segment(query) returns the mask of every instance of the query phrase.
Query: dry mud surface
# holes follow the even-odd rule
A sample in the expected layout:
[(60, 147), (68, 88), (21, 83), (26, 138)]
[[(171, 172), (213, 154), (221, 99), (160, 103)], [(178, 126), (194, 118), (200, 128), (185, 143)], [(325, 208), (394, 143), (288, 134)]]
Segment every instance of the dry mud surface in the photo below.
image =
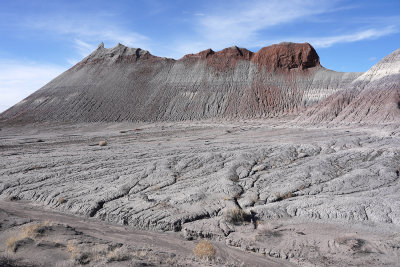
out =
[[(214, 121), (141, 124), (126, 123), (70, 124), (21, 126), (1, 125), (0, 138), (0, 192), (1, 226), (0, 231), (1, 253), (6, 254), (5, 240), (22, 229), (24, 224), (50, 220), (50, 225), (29, 240), (21, 240), (22, 244), (12, 256), (17, 258), (30, 255), (22, 252), (39, 249), (43, 238), (52, 236), (45, 231), (62, 234), (56, 254), (64, 266), (71, 263), (67, 249), (71, 237), (90, 246), (102, 246), (108, 253), (121, 246), (132, 254), (144, 256), (128, 260), (132, 264), (162, 264), (203, 265), (193, 256), (192, 249), (201, 238), (209, 239), (216, 248), (216, 258), (210, 264), (218, 265), (275, 266), (273, 264), (309, 266), (396, 266), (400, 260), (400, 198), (399, 194), (400, 132), (396, 125), (372, 126), (302, 127), (276, 121), (253, 121), (243, 122), (218, 122)], [(155, 246), (154, 258), (148, 259), (139, 252), (148, 247), (149, 241)], [(88, 264), (99, 265), (104, 259), (87, 257)], [(127, 263), (105, 261), (101, 264), (123, 264)], [(106, 141), (107, 145), (99, 147), (99, 141)], [(120, 233), (105, 231), (112, 228)]]

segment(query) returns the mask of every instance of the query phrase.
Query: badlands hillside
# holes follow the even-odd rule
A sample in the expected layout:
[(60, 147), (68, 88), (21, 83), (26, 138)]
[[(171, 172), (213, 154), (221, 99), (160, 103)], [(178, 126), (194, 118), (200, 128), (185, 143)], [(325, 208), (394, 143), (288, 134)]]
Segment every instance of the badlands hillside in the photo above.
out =
[(129, 48), (120, 44), (108, 50), (101, 45), (91, 54), (73, 67), (15, 106), (1, 115), (3, 119), (26, 122), (39, 121), (59, 121), (84, 122), (147, 121), (186, 120), (214, 118), (249, 118), (272, 117), (296, 113), (300, 110), (323, 99), (344, 88), (358, 77), (362, 73), (340, 73), (328, 70), (321, 66), (316, 51), (308, 44), (281, 43), (277, 45), (262, 48), (256, 54), (243, 48), (231, 47), (218, 52), (209, 49), (196, 54), (189, 54), (178, 60), (157, 57), (144, 50)]
[[(215, 53), (210, 49), (175, 60), (153, 56), (149, 52), (120, 45), (107, 50), (103, 45), (79, 63), (1, 115), (0, 126), (0, 263), (7, 262), (19, 266), (73, 266), (81, 264), (92, 266), (202, 266), (206, 264), (220, 266), (400, 266), (400, 133), (399, 123), (400, 81), (400, 49), (393, 52), (364, 73), (341, 73), (325, 69), (320, 63), (317, 53), (309, 44), (282, 43), (264, 48), (255, 53), (235, 46)], [(201, 240), (207, 249), (195, 250)]]

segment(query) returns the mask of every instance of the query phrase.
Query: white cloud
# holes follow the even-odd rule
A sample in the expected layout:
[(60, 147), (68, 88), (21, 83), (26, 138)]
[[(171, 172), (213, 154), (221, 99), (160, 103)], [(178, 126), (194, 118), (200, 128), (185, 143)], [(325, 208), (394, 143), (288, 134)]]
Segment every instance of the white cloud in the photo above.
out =
[(336, 44), (345, 43), (349, 43), (366, 40), (378, 39), (378, 38), (396, 33), (399, 31), (396, 26), (392, 25), (387, 27), (381, 28), (373, 28), (365, 30), (356, 31), (356, 32), (339, 35), (319, 37), (287, 37), (280, 39), (259, 41), (256, 46), (263, 46), (267, 44), (275, 43), (279, 43), (284, 41), (301, 42), (308, 42), (316, 48), (325, 48), (330, 47)]
[(40, 88), (67, 69), (66, 67), (33, 63), (21, 62), (6, 60), (0, 60), (0, 69), (2, 70), (0, 73), (0, 113), (22, 100), (29, 95)]
[(371, 29), (360, 31), (350, 34), (341, 35), (326, 37), (317, 38), (313, 37), (314, 38), (308, 38), (309, 41), (313, 46), (322, 48), (331, 46), (338, 43), (349, 43), (354, 42), (371, 39), (375, 39), (392, 34), (398, 32), (395, 26), (390, 26), (385, 28), (379, 29)]
[(336, 0), (329, 1), (323, 0), (289, 0), (285, 1), (277, 0), (264, 1), (260, 0), (252, 0), (245, 3), (241, 1), (233, 1), (228, 7), (224, 6), (215, 7), (211, 12), (206, 12), (201, 16), (195, 16), (193, 21), (195, 29), (191, 36), (178, 39), (175, 44), (169, 50), (172, 57), (177, 59), (188, 53), (194, 53), (209, 48), (219, 50), (234, 45), (250, 48), (264, 46), (267, 44), (258, 45), (262, 39), (261, 31), (272, 29), (279, 25), (309, 19), (313, 16), (330, 12), (335, 9)]
[(301, 19), (305, 19), (314, 15), (330, 12), (329, 11), (333, 8), (335, 1), (297, 0), (292, 0), (284, 1), (278, 0), (266, 1), (254, 0), (245, 4), (241, 2), (230, 9), (227, 8), (216, 15), (207, 15), (199, 19), (199, 30), (206, 42), (210, 45), (219, 49), (226, 46), (226, 44), (238, 44), (248, 46), (254, 46), (254, 41), (259, 40), (258, 33), (261, 31), (281, 24), (293, 22)]
[(81, 56), (84, 57), (85, 57), (93, 51), (96, 47), (96, 46), (83, 41), (78, 39), (75, 39), (75, 47), (78, 51)]
[[(48, 18), (38, 17), (28, 20), (24, 25), (24, 27), (29, 27), (38, 30), (48, 32), (52, 35), (52, 38), (56, 37), (73, 40), (73, 46), (75, 47), (77, 54), (82, 57), (86, 56), (96, 48), (99, 43), (104, 42), (106, 46), (114, 46), (118, 43), (133, 47), (148, 49), (150, 48), (150, 39), (146, 36), (130, 30), (126, 30), (108, 17), (115, 18), (112, 16), (104, 16), (100, 18), (77, 15), (76, 17), (67, 19), (62, 17), (52, 17)], [(75, 59), (68, 59), (67, 62), (75, 62)]]
[[(341, 43), (347, 43), (375, 39), (397, 33), (399, 26), (399, 17), (365, 19), (361, 20), (362, 15), (349, 22), (338, 21), (330, 14), (344, 10), (360, 8), (358, 6), (344, 5), (341, 1), (309, 0), (290, 0), (286, 1), (276, 0), (265, 1), (257, 0), (249, 0), (245, 4), (241, 1), (233, 1), (228, 7), (220, 6), (194, 19), (195, 30), (191, 36), (180, 38), (170, 50), (170, 57), (179, 58), (188, 53), (194, 53), (209, 48), (219, 50), (234, 45), (254, 49), (283, 41), (302, 42), (308, 42), (317, 48), (329, 47)], [(293, 32), (286, 35), (284, 30), (282, 38), (276, 36), (278, 27), (285, 29), (285, 24), (299, 25), (298, 32), (302, 33), (302, 25), (309, 25), (308, 23), (319, 23), (324, 20), (329, 30), (335, 31), (330, 37), (327, 29), (327, 36), (293, 36)], [(347, 25), (351, 25), (351, 29), (359, 29), (349, 33)], [(332, 29), (332, 23), (342, 26)], [(265, 39), (265, 35), (271, 32), (270, 39)]]

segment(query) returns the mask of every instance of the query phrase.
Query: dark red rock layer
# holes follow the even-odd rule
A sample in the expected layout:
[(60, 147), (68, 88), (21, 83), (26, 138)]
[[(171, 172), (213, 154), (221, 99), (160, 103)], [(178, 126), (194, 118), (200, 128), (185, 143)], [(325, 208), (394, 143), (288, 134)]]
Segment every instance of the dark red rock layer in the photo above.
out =
[(320, 66), (319, 57), (314, 48), (309, 43), (279, 43), (281, 44), (272, 45), (261, 49), (255, 53), (243, 48), (239, 48), (235, 46), (216, 52), (211, 49), (204, 50), (196, 54), (189, 54), (184, 56), (181, 60), (206, 60), (208, 65), (219, 71), (221, 71), (234, 68), (239, 60), (247, 60), (257, 64), (260, 68), (265, 67), (268, 72), (285, 71), (287, 72), (293, 69), (303, 70), (314, 67)]
[(234, 46), (222, 50), (217, 52), (215, 52), (211, 49), (204, 50), (196, 54), (189, 54), (184, 56), (181, 60), (191, 60), (195, 59), (206, 60), (208, 66), (212, 67), (218, 71), (222, 71), (232, 69), (236, 67), (237, 63), (241, 60), (245, 60), (250, 61), (254, 53), (244, 48), (239, 48)]
[(279, 70), (288, 71), (292, 69), (298, 69), (303, 70), (314, 67), (320, 65), (319, 57), (314, 48), (310, 44), (306, 43), (299, 44), (297, 43), (280, 43), (282, 44), (273, 45), (260, 49), (254, 56), (251, 61), (260, 66), (265, 66), (268, 71), (277, 71)]

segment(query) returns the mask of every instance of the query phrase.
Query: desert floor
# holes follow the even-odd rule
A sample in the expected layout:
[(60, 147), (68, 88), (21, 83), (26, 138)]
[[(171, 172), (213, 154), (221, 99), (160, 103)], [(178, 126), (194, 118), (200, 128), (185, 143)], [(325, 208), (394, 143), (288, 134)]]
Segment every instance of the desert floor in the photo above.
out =
[[(369, 126), (357, 125), (326, 126), (320, 125), (308, 126), (269, 120), (228, 121), (213, 121), (154, 123), (120, 123), (0, 125), (0, 224), (0, 251), (3, 261), (12, 266), (40, 265), (71, 266), (77, 264), (100, 265), (166, 265), (291, 266), (396, 266), (400, 260), (400, 198), (399, 194), (400, 130), (394, 125)], [(202, 238), (210, 241), (216, 252), (208, 260), (195, 255), (192, 251)]]

